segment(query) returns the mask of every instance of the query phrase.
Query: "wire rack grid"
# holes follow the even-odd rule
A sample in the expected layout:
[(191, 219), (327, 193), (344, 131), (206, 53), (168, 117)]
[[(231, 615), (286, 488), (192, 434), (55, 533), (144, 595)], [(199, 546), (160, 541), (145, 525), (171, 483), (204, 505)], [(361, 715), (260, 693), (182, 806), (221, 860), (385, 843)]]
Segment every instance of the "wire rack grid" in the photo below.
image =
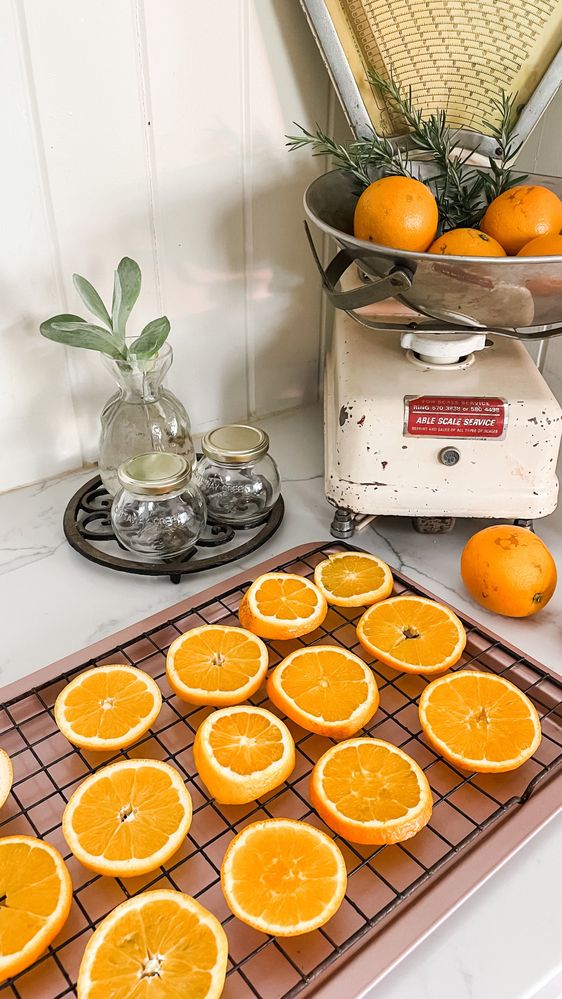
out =
[[(192, 746), (197, 727), (212, 708), (197, 708), (179, 700), (166, 683), (165, 658), (168, 646), (180, 633), (204, 623), (237, 624), (236, 614), (244, 587), (235, 587), (152, 630), (140, 630), (135, 639), (5, 703), (0, 710), (0, 744), (12, 756), (15, 784), (0, 819), (0, 836), (23, 833), (45, 838), (62, 852), (75, 885), (72, 909), (67, 923), (49, 950), (31, 968), (0, 986), (0, 994), (21, 999), (63, 999), (74, 994), (79, 965), (88, 938), (101, 919), (126, 898), (150, 888), (171, 887), (191, 894), (221, 919), (229, 940), (229, 963), (223, 999), (293, 999), (353, 947), (365, 942), (507, 813), (522, 806), (535, 788), (562, 765), (562, 684), (479, 628), (467, 623), (467, 647), (458, 666), (496, 672), (510, 679), (531, 698), (541, 717), (543, 739), (534, 757), (517, 771), (502, 775), (465, 774), (438, 756), (425, 741), (419, 725), (417, 700), (427, 681), (419, 676), (398, 673), (371, 659), (357, 642), (355, 627), (362, 609), (330, 608), (322, 627), (300, 640), (268, 643), (272, 667), (300, 645), (336, 643), (354, 651), (374, 669), (382, 701), (366, 732), (400, 746), (425, 769), (435, 801), (429, 826), (405, 843), (375, 848), (358, 846), (337, 838), (348, 868), (348, 891), (340, 909), (325, 927), (303, 937), (275, 939), (247, 927), (229, 913), (220, 889), (220, 864), (231, 837), (250, 822), (271, 816), (304, 819), (331, 834), (310, 805), (308, 786), (312, 766), (333, 741), (307, 732), (285, 718), (297, 745), (297, 765), (289, 780), (261, 800), (245, 806), (221, 806), (208, 796), (193, 763)], [(165, 759), (183, 774), (193, 798), (193, 825), (181, 850), (164, 866), (146, 876), (123, 880), (97, 876), (83, 868), (69, 852), (61, 832), (61, 814), (71, 794), (87, 775), (116, 757)], [(110, 754), (89, 753), (72, 747), (57, 729), (52, 705), (67, 680), (86, 667), (111, 661), (137, 665), (156, 679), (163, 693), (163, 709), (149, 733), (128, 750)], [(315, 565), (329, 554), (350, 546), (335, 544), (316, 547), (302, 557), (279, 564), (278, 569), (312, 577)], [(395, 572), (395, 593), (418, 592), (415, 586)], [(267, 699), (262, 687), (251, 700), (284, 717)]]

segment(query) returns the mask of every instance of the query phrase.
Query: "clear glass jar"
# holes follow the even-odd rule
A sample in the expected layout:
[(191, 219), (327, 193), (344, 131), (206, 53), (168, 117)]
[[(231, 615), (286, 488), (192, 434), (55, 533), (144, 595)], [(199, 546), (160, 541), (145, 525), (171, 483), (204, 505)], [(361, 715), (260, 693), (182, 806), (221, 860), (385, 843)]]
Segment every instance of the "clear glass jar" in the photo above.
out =
[(101, 430), (99, 460), (99, 469), (102, 482), (110, 494), (114, 495), (120, 488), (117, 473), (118, 467), (129, 458), (152, 451), (182, 453), (193, 467), (195, 456), (188, 414), (182, 404), (172, 392), (163, 386), (163, 380), (172, 363), (173, 355), (171, 346), (166, 342), (155, 357), (142, 359), (131, 357), (124, 362), (101, 355), (103, 363), (118, 383), (118, 391), (106, 402), (101, 415)]
[(280, 478), (277, 464), (268, 453), (269, 439), (265, 431), (248, 425), (229, 425), (212, 430), (206, 434), (201, 443), (203, 456), (196, 466), (193, 479), (200, 487), (206, 499), (209, 520), (237, 527), (252, 527), (266, 520), (280, 494)]
[(191, 465), (184, 456), (162, 452), (151, 452), (127, 460), (118, 468), (118, 478), (122, 488), (114, 498), (111, 511), (112, 526), (117, 539), (125, 548), (147, 560), (175, 559), (190, 550), (198, 539), (206, 524), (206, 507), (204, 498), (199, 488), (191, 482)]

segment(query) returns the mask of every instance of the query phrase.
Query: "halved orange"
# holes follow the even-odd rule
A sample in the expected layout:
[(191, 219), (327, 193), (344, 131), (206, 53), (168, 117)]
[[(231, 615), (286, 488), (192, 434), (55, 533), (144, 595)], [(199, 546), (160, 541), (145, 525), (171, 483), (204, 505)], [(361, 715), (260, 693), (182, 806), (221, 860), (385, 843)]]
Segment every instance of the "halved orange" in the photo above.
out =
[(11, 789), (13, 781), (13, 767), (9, 756), (4, 750), (0, 749), (0, 807), (4, 804), (7, 799)]
[(144, 892), (121, 903), (102, 921), (88, 941), (80, 967), (77, 988), (78, 999), (180, 999), (219, 999), (224, 987), (228, 955), (228, 943), (224, 930), (214, 915), (188, 895), (168, 888)]
[(192, 811), (191, 797), (178, 771), (162, 761), (135, 760), (121, 760), (102, 768), (85, 779), (72, 795), (63, 813), (62, 831), (71, 851), (84, 866), (97, 873), (117, 877), (128, 877), (152, 871), (169, 859), (181, 845), (191, 825)]
[(308, 579), (299, 575), (278, 572), (264, 574), (254, 581), (244, 595), (239, 608), (239, 617), (241, 625), (255, 634), (267, 639), (286, 639), (298, 637), (310, 633), (322, 623), (327, 613), (327, 602), (320, 590)]
[(374, 657), (397, 670), (419, 674), (429, 674), (441, 672), (454, 665), (459, 659), (466, 645), (465, 629), (456, 614), (446, 606), (426, 598), (412, 595), (394, 597), (372, 606), (362, 615), (357, 626), (357, 635), (362, 646)]
[(266, 675), (269, 663), (268, 651), (262, 640), (250, 632), (241, 628), (216, 625), (205, 625), (191, 630), (177, 638), (170, 647), (167, 655), (166, 668), (168, 679), (172, 688), (179, 697), (193, 704), (223, 706), (239, 704), (256, 692)]
[(197, 731), (193, 749), (195, 764), (201, 778), (211, 795), (219, 802), (225, 804), (240, 804), (250, 802), (273, 789), (287, 779), (295, 765), (295, 749), (293, 739), (286, 725), (270, 711), (250, 705), (241, 705), (216, 710), (204, 720)]
[(364, 844), (383, 844), (400, 842), (412, 837), (428, 822), (432, 812), (432, 796), (427, 778), (417, 763), (397, 747), (379, 739), (359, 738), (349, 740), (333, 747), (321, 756), (313, 768), (310, 786), (312, 804), (319, 815), (336, 833), (349, 841)]
[(527, 761), (537, 749), (541, 740), (541, 728), (538, 714), (530, 699), (515, 685), (503, 677), (490, 673), (464, 670), (449, 674), (429, 683), (422, 693), (419, 703), (419, 716), (424, 733), (428, 740), (445, 759), (463, 769), (480, 772), (503, 772), (515, 769)]
[(368, 606), (389, 596), (393, 588), (393, 578), (389, 566), (375, 555), (361, 552), (344, 552), (334, 554), (316, 566), (314, 574), (314, 582), (321, 591), (330, 605), (348, 607)]
[(267, 692), (272, 702), (292, 720), (311, 732), (339, 739), (353, 735), (372, 718), (379, 704), (378, 688), (372, 671), (362, 660), (346, 649), (335, 646), (312, 646), (296, 650), (282, 661), (268, 677)]
[(72, 884), (69, 872), (59, 852), (47, 842), (24, 835), (14, 835), (0, 839), (0, 982), (26, 969), (42, 954), (62, 928), (68, 917), (72, 901)]
[(278, 936), (293, 936), (310, 932), (325, 924), (337, 911), (345, 895), (347, 880), (345, 861), (339, 848), (328, 835), (305, 822), (282, 818), (259, 821), (247, 826), (230, 842), (224, 857), (221, 872), (221, 883), (226, 902), (236, 917), (257, 930)]
[(63, 735), (74, 745), (84, 749), (104, 751), (128, 747), (148, 731), (161, 710), (162, 700), (160, 689), (152, 677), (136, 667), (124, 664), (98, 666), (82, 672), (63, 688), (56, 700), (54, 709), (56, 722)]

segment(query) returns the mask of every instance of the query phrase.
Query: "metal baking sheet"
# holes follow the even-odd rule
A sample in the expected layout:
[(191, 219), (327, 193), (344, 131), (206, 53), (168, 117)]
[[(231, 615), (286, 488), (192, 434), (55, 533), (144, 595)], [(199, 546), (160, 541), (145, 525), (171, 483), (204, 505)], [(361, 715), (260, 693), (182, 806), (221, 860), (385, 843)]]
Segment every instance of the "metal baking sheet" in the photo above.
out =
[[(308, 781), (313, 764), (332, 742), (289, 723), (297, 745), (297, 765), (289, 781), (257, 802), (244, 806), (221, 806), (208, 797), (193, 765), (192, 746), (196, 728), (211, 709), (189, 706), (174, 696), (165, 679), (165, 652), (178, 633), (203, 623), (235, 624), (239, 601), (248, 583), (263, 571), (284, 570), (312, 577), (315, 565), (332, 552), (351, 548), (341, 544), (312, 544), (293, 549), (3, 689), (0, 711), (0, 745), (11, 755), (15, 774), (13, 790), (0, 815), (0, 836), (19, 832), (44, 837), (64, 853), (73, 879), (74, 897), (70, 918), (50, 949), (32, 967), (0, 987), (1, 997), (21, 999), (59, 999), (75, 995), (77, 973), (86, 942), (99, 921), (120, 901), (150, 887), (172, 886), (195, 896), (221, 919), (229, 939), (230, 957), (224, 999), (289, 999), (303, 993), (325, 999), (360, 996), (556, 813), (562, 800), (562, 682), (550, 672), (462, 614), (469, 640), (459, 666), (492, 671), (508, 677), (531, 697), (541, 717), (543, 740), (535, 756), (516, 772), (502, 775), (468, 775), (447, 764), (427, 746), (420, 731), (416, 701), (426, 682), (422, 677), (400, 674), (372, 660), (358, 646), (354, 629), (361, 610), (331, 608), (322, 627), (302, 640), (269, 643), (272, 667), (297, 646), (317, 642), (338, 643), (360, 654), (374, 669), (381, 694), (381, 705), (366, 731), (401, 746), (423, 766), (433, 790), (434, 810), (430, 824), (414, 838), (402, 844), (377, 848), (359, 847), (338, 839), (348, 867), (348, 890), (340, 911), (324, 928), (300, 938), (274, 939), (248, 928), (229, 913), (220, 890), (219, 869), (229, 839), (248, 821), (271, 816), (301, 818), (323, 827), (309, 802)], [(125, 881), (92, 875), (70, 855), (61, 832), (61, 814), (70, 794), (85, 776), (117, 756), (166, 759), (184, 775), (194, 802), (193, 825), (183, 847), (166, 865), (149, 875)], [(55, 698), (68, 679), (86, 667), (106, 662), (130, 662), (149, 672), (160, 684), (164, 699), (162, 711), (150, 732), (129, 750), (112, 755), (83, 752), (71, 746), (58, 731), (52, 714)], [(395, 571), (396, 592), (431, 594)], [(251, 700), (270, 707), (262, 688)]]

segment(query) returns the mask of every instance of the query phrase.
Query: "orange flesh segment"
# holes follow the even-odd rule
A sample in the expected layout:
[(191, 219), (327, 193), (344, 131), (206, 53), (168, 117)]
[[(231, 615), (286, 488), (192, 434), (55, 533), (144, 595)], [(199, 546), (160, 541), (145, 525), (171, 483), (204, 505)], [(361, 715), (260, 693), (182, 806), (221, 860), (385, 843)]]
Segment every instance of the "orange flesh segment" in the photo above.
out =
[(349, 597), (378, 590), (385, 580), (385, 574), (382, 568), (376, 562), (358, 555), (350, 555), (343, 559), (332, 559), (324, 568), (322, 572), (322, 581), (327, 590), (342, 597)]
[[(86, 999), (107, 999), (109, 993), (113, 999), (158, 999), (175, 999), (182, 995), (202, 999), (209, 995), (213, 979), (213, 971), (220, 959), (217, 939), (211, 928), (199, 919), (196, 913), (175, 904), (173, 897), (169, 899), (156, 898), (145, 901), (142, 907), (124, 912), (113, 926), (105, 933), (88, 970), (89, 984)], [(150, 970), (155, 961), (161, 963), (161, 971), (158, 976), (147, 974), (145, 978), (140, 977), (145, 969)]]
[(310, 617), (318, 607), (318, 594), (314, 588), (301, 580), (288, 577), (289, 578), (266, 579), (257, 589), (254, 596), (259, 610), (263, 616), (281, 621), (294, 621)]
[(304, 652), (287, 665), (283, 670), (280, 685), (286, 694), (304, 711), (310, 715), (329, 722), (347, 720), (360, 705), (364, 704), (370, 692), (362, 668), (351, 659), (345, 656), (311, 649)]
[[(326, 796), (343, 816), (359, 822), (386, 821), (405, 816), (410, 809), (418, 805), (420, 798), (419, 783), (410, 765), (396, 754), (389, 752), (379, 745), (341, 745), (340, 751), (326, 763), (322, 778), (322, 786)], [(350, 790), (350, 775), (352, 779)]]
[(455, 675), (455, 683), (445, 683), (435, 687), (425, 705), (425, 716), (430, 727), (453, 753), (470, 761), (500, 762), (516, 758), (532, 744), (536, 730), (525, 699), (509, 686), (491, 678), (468, 672)]
[[(61, 890), (61, 881), (53, 857), (41, 847), (26, 843), (4, 843), (0, 842), (0, 896), (3, 900), (0, 906), (0, 955), (2, 959), (18, 955), (44, 927), (59, 905)], [(43, 950), (41, 946), (36, 956)]]
[(272, 764), (282, 759), (285, 751), (281, 731), (264, 716), (248, 712), (238, 712), (218, 720), (210, 730), (209, 741), (218, 764), (243, 776), (267, 769)]
[(322, 910), (329, 908), (334, 896), (334, 884), (339, 872), (333, 851), (322, 841), (304, 833), (299, 836), (292, 827), (272, 825), (250, 834), (243, 848), (236, 851), (232, 859), (231, 876), (237, 902), (248, 915), (271, 924), (277, 924), (282, 916), (283, 921), (295, 925), (315, 919)]
[[(101, 670), (87, 677), (69, 693), (65, 701), (64, 716), (75, 733), (85, 738), (115, 739), (130, 731), (152, 712), (154, 705), (153, 696), (141, 680), (125, 672), (105, 672)], [(112, 709), (106, 711), (105, 704)]]
[(185, 639), (174, 655), (174, 667), (179, 679), (189, 687), (209, 691), (234, 691), (246, 685), (249, 679), (257, 673), (261, 663), (259, 647), (240, 631), (217, 629), (194, 635)]
[(365, 621), (364, 630), (366, 639), (383, 652), (400, 661), (416, 667), (428, 668), (446, 660), (452, 655), (459, 642), (459, 631), (446, 612), (438, 604), (395, 600), (375, 605), (376, 615)]
[(102, 777), (86, 789), (73, 814), (72, 826), (82, 848), (93, 856), (103, 856), (108, 862), (124, 858), (144, 859), (162, 849), (176, 832), (185, 814), (177, 792), (164, 772), (148, 767), (140, 767), (133, 770), (124, 770)]

